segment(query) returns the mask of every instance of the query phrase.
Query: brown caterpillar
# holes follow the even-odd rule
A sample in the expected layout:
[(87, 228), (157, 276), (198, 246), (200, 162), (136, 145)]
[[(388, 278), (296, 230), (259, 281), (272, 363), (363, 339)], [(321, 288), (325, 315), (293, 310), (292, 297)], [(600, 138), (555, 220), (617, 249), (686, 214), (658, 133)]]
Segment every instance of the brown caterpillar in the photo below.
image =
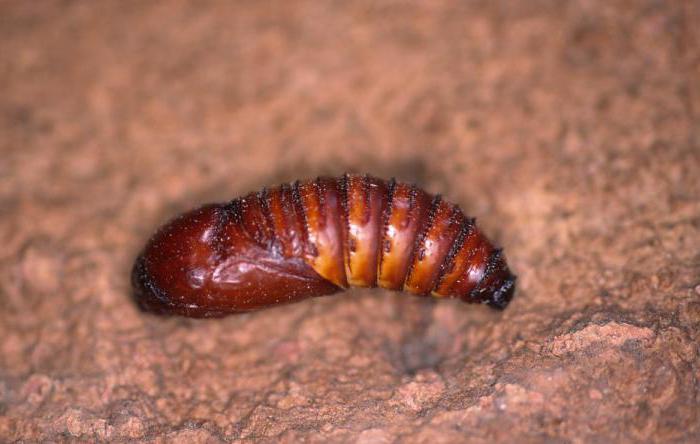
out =
[(477, 228), (473, 219), (465, 217), (459, 207), (412, 185), (365, 176), (346, 174), (340, 178), (320, 177), (312, 181), (294, 182), (248, 195), (225, 204), (209, 204), (181, 215), (159, 229), (136, 260), (132, 274), (135, 298), (143, 309), (155, 312), (196, 317), (216, 317), (334, 293), (350, 286), (383, 288), (439, 297), (459, 298), (466, 302), (480, 302), (502, 309), (509, 303), (515, 288), (515, 276), (510, 272), (500, 249), (495, 248)]

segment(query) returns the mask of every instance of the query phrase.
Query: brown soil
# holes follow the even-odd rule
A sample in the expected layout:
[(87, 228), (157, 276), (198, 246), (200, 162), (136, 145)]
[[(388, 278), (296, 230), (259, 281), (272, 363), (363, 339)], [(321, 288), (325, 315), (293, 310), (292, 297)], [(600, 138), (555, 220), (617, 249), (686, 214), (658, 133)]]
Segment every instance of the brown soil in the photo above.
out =
[[(521, 1), (489, 2), (147, 2), (117, 0), (94, 2), (3, 2), (0, 6), (0, 403), (0, 441), (311, 442), (698, 442), (700, 438), (700, 61), (700, 6), (697, 2)], [(362, 290), (219, 320), (160, 318), (139, 312), (130, 298), (129, 272), (134, 257), (154, 228), (173, 214), (209, 200), (224, 200), (272, 183), (346, 170), (399, 177), (460, 203), (505, 250), (520, 283), (514, 302), (503, 313), (479, 306), (417, 298), (380, 290)]]

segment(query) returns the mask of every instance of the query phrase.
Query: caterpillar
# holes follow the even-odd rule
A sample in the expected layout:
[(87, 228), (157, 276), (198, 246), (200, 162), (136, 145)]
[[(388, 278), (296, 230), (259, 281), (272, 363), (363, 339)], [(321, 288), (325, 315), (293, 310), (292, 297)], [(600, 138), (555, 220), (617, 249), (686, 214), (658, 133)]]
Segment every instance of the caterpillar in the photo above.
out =
[(349, 287), (378, 287), (421, 295), (455, 298), (471, 303), (484, 303), (499, 309), (505, 308), (513, 296), (516, 277), (510, 272), (501, 249), (495, 247), (476, 227), (475, 219), (466, 217), (459, 207), (412, 185), (365, 175), (346, 174), (339, 178), (323, 177), (281, 185), (220, 204), (209, 204), (182, 214), (157, 230), (135, 262), (132, 273), (133, 294), (139, 306), (146, 311), (195, 317), (217, 317), (333, 293)]

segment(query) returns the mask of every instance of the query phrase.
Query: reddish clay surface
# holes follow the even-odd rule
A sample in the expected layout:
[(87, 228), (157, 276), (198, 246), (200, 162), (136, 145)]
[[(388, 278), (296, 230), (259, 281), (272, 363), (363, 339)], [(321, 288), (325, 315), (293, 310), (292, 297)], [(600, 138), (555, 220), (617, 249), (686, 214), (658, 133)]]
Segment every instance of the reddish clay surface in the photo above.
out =
[[(700, 59), (700, 7), (696, 2), (520, 1), (492, 2), (128, 2), (116, 0), (95, 2), (2, 2), (0, 15), (0, 441), (305, 442), (700, 442)], [(140, 312), (130, 298), (129, 268), (148, 235), (166, 218), (207, 201), (223, 201), (271, 183), (347, 170), (398, 177), (459, 203), (504, 250), (519, 280), (517, 297), (503, 313), (454, 301), (433, 301), (380, 290), (360, 290), (215, 321), (156, 317)]]

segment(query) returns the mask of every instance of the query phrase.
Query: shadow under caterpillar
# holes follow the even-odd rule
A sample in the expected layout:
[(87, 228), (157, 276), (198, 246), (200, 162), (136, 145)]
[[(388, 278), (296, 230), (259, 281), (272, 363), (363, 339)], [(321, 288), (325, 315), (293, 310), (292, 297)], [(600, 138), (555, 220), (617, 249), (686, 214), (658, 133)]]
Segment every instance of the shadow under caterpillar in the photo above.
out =
[(132, 275), (135, 298), (142, 309), (163, 314), (176, 314), (194, 317), (217, 317), (333, 293), (349, 287), (379, 287), (422, 295), (455, 298), (472, 303), (484, 303), (503, 310), (515, 291), (515, 277), (509, 270), (501, 249), (495, 248), (477, 228), (473, 219), (466, 217), (458, 207), (413, 185), (367, 176), (346, 174), (339, 178), (322, 177), (262, 190), (224, 204), (209, 204), (180, 215), (159, 229), (148, 242), (134, 264)]

